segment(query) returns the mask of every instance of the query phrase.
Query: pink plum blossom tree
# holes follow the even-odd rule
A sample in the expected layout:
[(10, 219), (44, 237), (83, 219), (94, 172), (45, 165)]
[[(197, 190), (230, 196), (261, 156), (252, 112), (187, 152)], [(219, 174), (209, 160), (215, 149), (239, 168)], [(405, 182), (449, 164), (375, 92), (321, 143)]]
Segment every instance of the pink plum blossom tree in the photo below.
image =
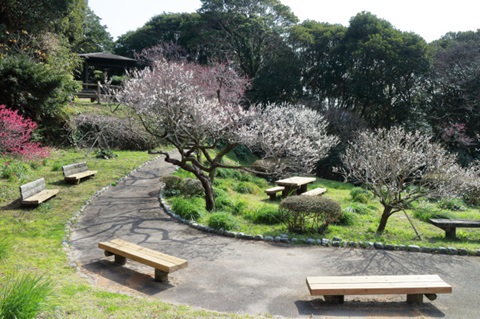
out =
[(131, 77), (115, 95), (118, 100), (130, 106), (138, 116), (147, 131), (161, 141), (173, 145), (181, 158), (175, 158), (168, 151), (161, 151), (167, 162), (172, 163), (193, 174), (200, 180), (205, 191), (206, 209), (212, 210), (215, 204), (213, 182), (217, 168), (250, 169), (246, 167), (226, 164), (223, 159), (228, 153), (241, 144), (261, 152), (265, 158), (277, 163), (277, 169), (289, 168), (296, 171), (309, 172), (320, 158), (326, 156), (330, 148), (337, 143), (337, 138), (326, 134), (326, 122), (320, 114), (304, 107), (288, 105), (251, 106), (248, 110), (237, 104), (243, 94), (247, 81), (225, 65), (214, 65), (210, 67), (202, 67), (184, 62), (169, 62), (164, 59), (156, 60), (149, 68), (132, 72)]

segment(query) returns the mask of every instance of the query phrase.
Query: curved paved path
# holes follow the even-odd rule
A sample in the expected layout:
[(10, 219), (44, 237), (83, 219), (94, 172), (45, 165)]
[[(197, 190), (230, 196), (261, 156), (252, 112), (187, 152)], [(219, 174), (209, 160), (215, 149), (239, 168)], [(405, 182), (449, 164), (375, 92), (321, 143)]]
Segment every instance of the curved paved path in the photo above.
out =
[[(234, 239), (209, 234), (195, 230), (172, 219), (160, 208), (158, 198), (159, 187), (158, 177), (173, 171), (173, 167), (160, 159), (144, 166), (122, 182), (99, 195), (78, 219), (71, 236), (72, 255), (82, 271), (90, 277), (96, 284), (116, 291), (153, 296), (167, 302), (184, 304), (217, 311), (253, 314), (267, 314), (291, 318), (371, 317), (406, 318), (480, 318), (478, 274), (480, 267), (480, 258), (437, 255), (416, 253), (317, 247), (290, 247), (286, 245)], [(305, 277), (315, 275), (378, 275), (410, 274), (438, 274), (453, 287), (453, 294), (440, 294), (434, 302), (427, 301), (421, 306), (407, 306), (404, 295), (346, 297), (345, 305), (331, 305), (318, 298), (311, 298), (305, 283)], [(96, 243), (116, 238), (120, 238), (188, 260), (188, 268), (172, 273), (168, 284), (154, 282), (151, 277), (153, 268), (129, 261), (125, 267), (114, 266), (111, 259), (106, 259)]]

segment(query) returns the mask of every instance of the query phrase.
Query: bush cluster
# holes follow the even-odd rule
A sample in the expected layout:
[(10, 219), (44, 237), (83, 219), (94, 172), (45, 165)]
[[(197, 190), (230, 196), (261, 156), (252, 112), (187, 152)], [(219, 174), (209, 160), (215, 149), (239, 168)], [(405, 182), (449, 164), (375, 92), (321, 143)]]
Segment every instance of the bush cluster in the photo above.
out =
[(373, 197), (372, 193), (365, 189), (361, 187), (355, 187), (351, 189), (350, 194), (352, 198), (353, 201), (360, 203), (367, 204)]
[(280, 220), (285, 224), (289, 231), (299, 233), (304, 233), (308, 232), (321, 233), (325, 231), (329, 224), (337, 221), (341, 218), (342, 214), (341, 206), (337, 202), (322, 196), (291, 196), (281, 201), (279, 208), (280, 214)]
[(238, 228), (238, 223), (236, 219), (229, 213), (225, 212), (216, 212), (212, 214), (211, 214), (208, 220), (208, 225), (214, 229), (233, 230)]
[(174, 212), (183, 218), (189, 220), (198, 220), (205, 212), (204, 205), (197, 199), (193, 198), (187, 199), (181, 197), (177, 197), (172, 199), (172, 208)]
[(183, 178), (173, 175), (165, 175), (160, 178), (160, 182), (164, 184), (164, 195), (168, 197), (175, 196), (183, 195), (185, 197), (191, 197), (200, 196), (204, 194), (204, 190), (202, 185), (200, 181), (196, 179), (188, 178)]
[(274, 207), (263, 205), (257, 210), (252, 214), (251, 219), (254, 223), (258, 224), (262, 224), (271, 225), (279, 223), (281, 221), (280, 217), (280, 213), (278, 209)]

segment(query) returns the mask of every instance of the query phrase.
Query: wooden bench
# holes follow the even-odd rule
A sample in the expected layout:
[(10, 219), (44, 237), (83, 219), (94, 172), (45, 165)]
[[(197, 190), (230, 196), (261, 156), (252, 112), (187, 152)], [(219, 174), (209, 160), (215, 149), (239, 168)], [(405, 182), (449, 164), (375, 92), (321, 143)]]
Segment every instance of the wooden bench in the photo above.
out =
[(265, 193), (270, 196), (270, 200), (275, 200), (276, 198), (276, 193), (279, 192), (283, 192), (285, 188), (286, 187), (280, 186), (276, 186), (265, 190)]
[(412, 304), (422, 303), (424, 294), (429, 300), (436, 300), (436, 293), (452, 293), (452, 287), (441, 279), (438, 275), (403, 275), (399, 276), (342, 276), (308, 277), (306, 279), (307, 285), (311, 295), (323, 295), (327, 301), (335, 301), (340, 303), (344, 303), (344, 295), (369, 295), (392, 294), (407, 294), (407, 303)]
[(79, 162), (81, 163), (76, 163), (68, 165), (62, 167), (63, 172), (65, 181), (68, 182), (72, 182), (78, 184), (79, 184), (81, 179), (93, 176), (98, 172), (96, 171), (92, 171), (87, 168), (86, 162)]
[(445, 232), (445, 237), (449, 239), (456, 239), (456, 228), (462, 227), (465, 228), (480, 228), (480, 221), (468, 220), (460, 220), (440, 219), (429, 219), (429, 222), (435, 226), (440, 228), (444, 230)]
[(57, 189), (46, 189), (46, 186), (44, 178), (39, 179), (34, 181), (20, 186), (21, 201), (22, 205), (38, 205), (56, 195), (60, 191)]
[(325, 188), (316, 188), (309, 191), (305, 192), (300, 195), (304, 196), (314, 196), (323, 195), (328, 190)]
[(107, 242), (100, 242), (97, 247), (105, 251), (105, 256), (115, 256), (115, 264), (122, 265), (126, 264), (126, 260), (127, 258), (152, 267), (156, 270), (154, 275), (155, 281), (168, 282), (168, 273), (187, 267), (189, 263), (185, 260), (165, 254), (118, 239)]

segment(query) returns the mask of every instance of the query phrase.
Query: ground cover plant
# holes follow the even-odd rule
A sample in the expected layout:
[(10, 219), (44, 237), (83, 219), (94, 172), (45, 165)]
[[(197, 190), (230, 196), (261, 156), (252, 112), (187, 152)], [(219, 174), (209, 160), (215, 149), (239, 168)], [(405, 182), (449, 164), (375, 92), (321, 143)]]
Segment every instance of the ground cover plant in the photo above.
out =
[[(27, 287), (19, 290), (28, 293), (28, 285), (42, 278), (47, 281), (52, 289), (37, 318), (193, 318), (245, 318), (246, 316), (223, 314), (167, 304), (149, 297), (137, 297), (106, 291), (95, 287), (70, 264), (62, 244), (65, 233), (65, 225), (95, 192), (108, 185), (114, 187), (117, 180), (153, 157), (145, 152), (113, 151), (118, 156), (110, 159), (97, 158), (93, 153), (86, 157), (87, 150), (64, 150), (52, 149), (50, 157), (40, 163), (24, 162), (11, 158), (0, 160), (0, 231), (2, 235), (0, 241), (0, 291), (9, 290), (7, 278), (22, 278)], [(18, 186), (24, 183), (44, 176), (48, 188), (59, 188), (60, 192), (56, 197), (35, 208), (21, 208), (18, 200), (19, 196)], [(92, 169), (98, 170), (98, 174), (93, 178), (82, 182), (80, 187), (64, 183), (61, 166), (77, 161), (86, 161)], [(24, 278), (24, 274), (30, 274), (28, 278)]]
[[(404, 212), (392, 216), (389, 224), (381, 235), (376, 232), (384, 208), (371, 192), (361, 187), (346, 183), (317, 178), (316, 182), (309, 186), (309, 190), (318, 187), (328, 188), (327, 193), (323, 197), (339, 204), (343, 213), (336, 221), (332, 222), (320, 232), (315, 231), (295, 232), (282, 222), (280, 208), (282, 198), (272, 201), (264, 192), (265, 188), (273, 187), (275, 183), (269, 182), (265, 179), (246, 172), (234, 171), (220, 171), (215, 180), (216, 209), (212, 212), (201, 209), (203, 197), (193, 197), (197, 211), (195, 220), (210, 227), (253, 235), (276, 236), (286, 234), (291, 238), (297, 238), (300, 244), (303, 239), (312, 238), (317, 239), (338, 237), (345, 241), (380, 242), (385, 244), (414, 245), (425, 247), (448, 247), (465, 248), (472, 252), (480, 248), (480, 233), (477, 229), (457, 228), (457, 240), (446, 240), (444, 231), (428, 223), (428, 218), (480, 219), (479, 207), (467, 205), (461, 198), (440, 198), (428, 200), (422, 199), (413, 202)], [(170, 203), (192, 203), (192, 199), (178, 192), (166, 197)], [(180, 170), (173, 174), (181, 178), (192, 177), (188, 172)], [(416, 234), (405, 213), (410, 217), (421, 238), (416, 238)], [(182, 211), (176, 211), (174, 205), (173, 210), (182, 216)], [(238, 186), (248, 184), (248, 188)]]

